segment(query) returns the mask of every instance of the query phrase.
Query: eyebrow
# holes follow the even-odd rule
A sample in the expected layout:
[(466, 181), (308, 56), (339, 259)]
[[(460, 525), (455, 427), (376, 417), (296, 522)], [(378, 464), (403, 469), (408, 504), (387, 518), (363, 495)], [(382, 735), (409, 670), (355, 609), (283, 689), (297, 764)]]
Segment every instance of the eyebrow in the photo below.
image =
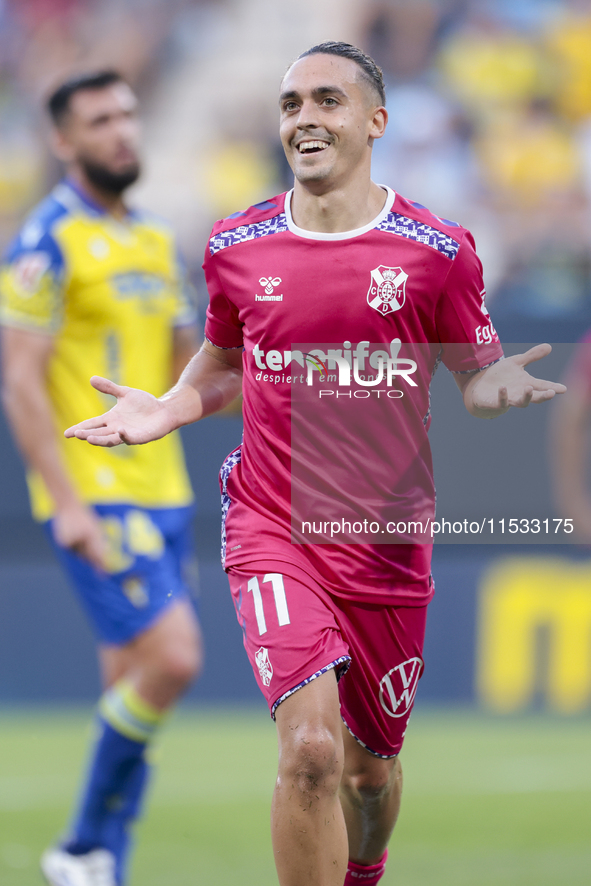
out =
[[(333, 85), (331, 86), (323, 86), (315, 88), (312, 92), (312, 96), (316, 97), (320, 97), (327, 94), (339, 95), (341, 97), (346, 98), (347, 94), (338, 86)], [(289, 99), (299, 98), (300, 94), (295, 89), (281, 94), (279, 98), (280, 103)]]
[(104, 122), (113, 117), (125, 116), (127, 117), (136, 115), (136, 108), (119, 108), (117, 109), (113, 109), (106, 111), (97, 112), (94, 116), (90, 117), (87, 122), (92, 125)]

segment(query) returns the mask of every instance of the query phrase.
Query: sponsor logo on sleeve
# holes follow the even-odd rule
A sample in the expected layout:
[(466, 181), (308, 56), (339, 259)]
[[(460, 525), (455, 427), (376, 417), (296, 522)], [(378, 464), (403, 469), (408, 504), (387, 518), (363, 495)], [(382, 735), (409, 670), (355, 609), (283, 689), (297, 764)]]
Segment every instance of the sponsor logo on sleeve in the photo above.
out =
[(480, 344), (491, 343), (498, 340), (497, 332), (491, 321), (491, 319), (485, 302), (486, 296), (486, 289), (481, 292), (482, 301), (480, 308), (488, 322), (483, 325), (476, 327), (475, 331), (476, 339), (476, 343)]
[(16, 260), (13, 266), (14, 282), (24, 296), (32, 296), (36, 291), (43, 275), (48, 269), (51, 263), (50, 256), (45, 252), (38, 251), (27, 253)]

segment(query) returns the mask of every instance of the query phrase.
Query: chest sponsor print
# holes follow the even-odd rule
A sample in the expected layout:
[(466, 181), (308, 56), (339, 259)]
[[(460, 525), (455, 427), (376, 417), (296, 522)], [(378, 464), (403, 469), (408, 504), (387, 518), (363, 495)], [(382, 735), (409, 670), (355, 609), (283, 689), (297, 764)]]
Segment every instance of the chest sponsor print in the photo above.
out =
[(384, 315), (397, 311), (403, 307), (406, 299), (406, 283), (409, 275), (400, 267), (393, 268), (384, 266), (379, 266), (371, 271), (371, 281), (367, 296), (368, 305)]
[(163, 300), (168, 293), (167, 280), (157, 274), (141, 272), (128, 272), (112, 275), (109, 280), (116, 299), (124, 302), (132, 299), (136, 300), (140, 311), (145, 314), (154, 313), (161, 309)]

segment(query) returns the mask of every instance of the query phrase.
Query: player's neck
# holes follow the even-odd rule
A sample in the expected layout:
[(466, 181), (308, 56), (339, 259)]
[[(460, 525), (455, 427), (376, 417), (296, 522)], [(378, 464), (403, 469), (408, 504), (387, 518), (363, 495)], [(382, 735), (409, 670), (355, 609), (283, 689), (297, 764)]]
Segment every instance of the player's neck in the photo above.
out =
[(387, 198), (385, 190), (368, 179), (360, 185), (348, 186), (331, 190), (324, 193), (316, 193), (302, 184), (296, 181), (291, 202), (291, 213), (295, 225), (305, 230), (321, 233), (338, 233), (355, 230), (368, 224), (379, 215)]
[(116, 194), (103, 190), (92, 183), (82, 171), (75, 167), (68, 170), (68, 176), (74, 183), (78, 187), (96, 204), (118, 220), (125, 218), (128, 212), (124, 202), (122, 194)]

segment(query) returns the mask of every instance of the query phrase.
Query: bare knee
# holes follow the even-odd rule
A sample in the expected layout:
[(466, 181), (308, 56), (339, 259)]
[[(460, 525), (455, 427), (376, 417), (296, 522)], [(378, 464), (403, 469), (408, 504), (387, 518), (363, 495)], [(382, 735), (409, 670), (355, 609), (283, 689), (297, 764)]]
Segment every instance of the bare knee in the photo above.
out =
[(192, 612), (186, 604), (180, 603), (172, 607), (140, 638), (134, 647), (134, 664), (140, 667), (147, 677), (167, 686), (173, 694), (182, 692), (198, 675), (201, 669), (202, 657), (200, 630)]
[(158, 671), (161, 678), (174, 685), (181, 691), (189, 685), (199, 675), (201, 668), (201, 656), (200, 647), (196, 638), (192, 641), (185, 639), (182, 643), (176, 644), (169, 642), (164, 644), (155, 657), (154, 666)]
[(168, 688), (172, 698), (181, 693), (200, 673), (202, 662), (201, 641), (198, 626), (192, 623), (178, 624), (167, 625), (166, 630), (157, 631), (140, 647), (136, 661), (149, 681)]
[(311, 797), (320, 793), (336, 793), (342, 776), (344, 755), (339, 735), (335, 736), (329, 728), (321, 726), (302, 727), (294, 728), (289, 740), (281, 742), (279, 769), (279, 780), (295, 789), (304, 796), (308, 795)]
[(375, 757), (371, 758), (368, 754), (368, 759), (353, 767), (346, 767), (342, 777), (341, 787), (350, 797), (360, 803), (368, 803), (379, 802), (384, 798), (388, 797), (397, 784), (401, 785), (402, 772), (398, 758), (385, 760)]

